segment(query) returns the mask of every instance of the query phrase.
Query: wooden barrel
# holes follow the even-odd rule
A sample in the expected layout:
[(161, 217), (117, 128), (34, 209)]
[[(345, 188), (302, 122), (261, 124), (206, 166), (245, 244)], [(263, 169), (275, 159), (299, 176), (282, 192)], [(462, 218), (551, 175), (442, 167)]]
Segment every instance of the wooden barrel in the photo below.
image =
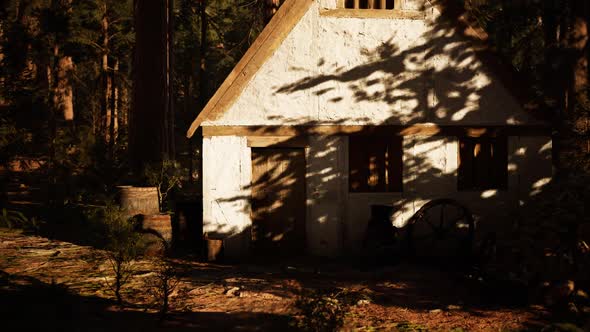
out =
[(157, 214), (155, 215), (145, 215), (142, 220), (141, 228), (142, 236), (142, 245), (144, 248), (144, 254), (150, 256), (158, 256), (165, 255), (171, 246), (173, 237), (172, 234), (172, 224), (170, 215), (162, 214)]
[(172, 241), (172, 226), (171, 219), (170, 215), (164, 214), (157, 214), (155, 215), (148, 215), (144, 216), (142, 224), (142, 229), (146, 231), (153, 231), (159, 234), (162, 239), (169, 243)]
[(207, 260), (211, 262), (218, 261), (223, 258), (223, 240), (221, 239), (216, 239), (206, 238), (206, 242), (207, 248), (206, 246), (207, 254)]
[(139, 214), (146, 215), (155, 215), (160, 213), (159, 205), (157, 187), (145, 187), (123, 186), (119, 186), (119, 201), (121, 208), (123, 208), (129, 216), (134, 216)]

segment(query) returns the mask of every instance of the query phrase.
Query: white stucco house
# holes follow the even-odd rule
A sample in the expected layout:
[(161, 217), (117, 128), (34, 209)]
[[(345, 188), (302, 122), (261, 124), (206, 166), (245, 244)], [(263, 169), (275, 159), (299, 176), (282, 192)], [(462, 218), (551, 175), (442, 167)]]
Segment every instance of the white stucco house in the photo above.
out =
[(527, 107), (514, 75), (500, 67), (486, 49), (484, 33), (469, 25), (467, 19), (449, 14), (443, 6), (432, 0), (287, 0), (193, 123), (188, 132), (190, 138), (200, 126), (203, 134), (203, 229), (206, 236), (224, 240), (225, 255), (238, 257), (263, 251), (335, 256), (358, 252), (366, 229), (372, 203), (391, 205), (397, 208), (393, 224), (400, 227), (425, 203), (434, 198), (454, 198), (473, 210), (479, 230), (499, 228), (509, 223), (511, 214), (552, 177), (550, 126)]

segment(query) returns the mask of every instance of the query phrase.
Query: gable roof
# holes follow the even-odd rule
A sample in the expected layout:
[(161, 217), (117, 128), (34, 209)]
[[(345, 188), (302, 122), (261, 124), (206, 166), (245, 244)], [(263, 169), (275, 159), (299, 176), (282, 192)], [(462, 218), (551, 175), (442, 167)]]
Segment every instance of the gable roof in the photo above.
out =
[(314, 0), (286, 0), (260, 34), (242, 58), (228, 76), (191, 125), (187, 133), (187, 137), (192, 137), (194, 133), (203, 121), (205, 121), (212, 113), (221, 112), (233, 103), (266, 60), (272, 56), (274, 52), (280, 45), (304, 15), (312, 4)]
[[(192, 137), (197, 128), (205, 121), (228, 110), (248, 85), (250, 81), (263, 65), (275, 52), (306, 13), (315, 0), (286, 0), (226, 79), (191, 125), (187, 133), (187, 137)], [(503, 64), (491, 48), (488, 42), (488, 35), (467, 12), (453, 0), (425, 0), (432, 6), (454, 26), (460, 34), (469, 39), (476, 50), (478, 57), (498, 78), (502, 85), (506, 87), (525, 111), (539, 108), (532, 102), (531, 93), (526, 89), (528, 85), (519, 80), (519, 76), (510, 66)], [(539, 116), (538, 111), (531, 114), (541, 120), (546, 120)]]

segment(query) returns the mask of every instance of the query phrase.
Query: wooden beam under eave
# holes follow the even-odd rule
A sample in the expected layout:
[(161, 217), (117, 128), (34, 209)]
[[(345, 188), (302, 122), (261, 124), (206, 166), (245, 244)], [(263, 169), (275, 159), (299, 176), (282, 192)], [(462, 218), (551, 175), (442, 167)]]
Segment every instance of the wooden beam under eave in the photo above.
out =
[(350, 125), (352, 126), (340, 125), (298, 126), (203, 126), (203, 136), (207, 137), (214, 136), (239, 136), (248, 137), (255, 136), (288, 137), (311, 136), (315, 135), (320, 136), (343, 135), (368, 135), (387, 136), (391, 135), (406, 136), (451, 136), (466, 137), (505, 136), (551, 136), (551, 128), (546, 126), (511, 126), (507, 125), (503, 126), (440, 126), (429, 124), (417, 124), (413, 125), (396, 125), (374, 126)]
[(309, 147), (309, 139), (305, 136), (247, 136), (247, 147), (281, 147), (300, 148)]
[(397, 19), (420, 20), (426, 19), (427, 15), (426, 11), (415, 11), (394, 9), (392, 10), (370, 9), (326, 9), (320, 11), (320, 15), (324, 17), (347, 18), (363, 18), (386, 19)]

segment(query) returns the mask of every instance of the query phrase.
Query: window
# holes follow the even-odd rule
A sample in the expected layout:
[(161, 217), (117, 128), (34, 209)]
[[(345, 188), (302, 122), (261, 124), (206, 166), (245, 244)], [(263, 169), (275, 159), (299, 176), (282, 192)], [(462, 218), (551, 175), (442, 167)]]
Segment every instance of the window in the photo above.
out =
[(507, 137), (482, 137), (480, 138), (460, 138), (459, 143), (459, 157), (458, 190), (476, 190), (503, 189), (507, 188)]
[[(394, 9), (395, 5), (393, 0), (344, 0), (344, 8), (351, 9)], [(402, 1), (398, 0), (396, 1)]]
[(349, 136), (349, 186), (350, 192), (402, 192), (402, 138), (397, 136), (393, 137), (389, 136)]

